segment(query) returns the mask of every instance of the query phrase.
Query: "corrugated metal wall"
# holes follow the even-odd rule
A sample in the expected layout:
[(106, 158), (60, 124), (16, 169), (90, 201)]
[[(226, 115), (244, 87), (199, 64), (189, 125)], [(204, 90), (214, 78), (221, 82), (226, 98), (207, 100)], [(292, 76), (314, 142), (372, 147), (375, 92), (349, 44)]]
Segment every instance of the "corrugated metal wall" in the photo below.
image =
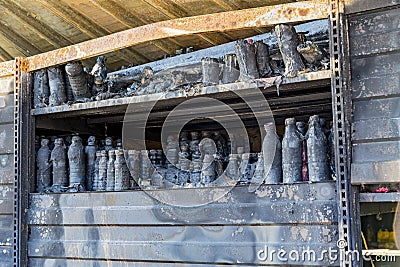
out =
[(12, 266), (13, 262), (13, 209), (14, 166), (14, 132), (13, 128), (14, 118), (14, 81), (13, 77), (8, 77), (6, 78), (0, 78), (0, 266), (5, 267)]
[[(199, 264), (203, 266), (215, 266), (220, 263), (243, 264), (247, 265), (265, 264), (302, 266), (307, 265), (322, 266), (327, 265), (338, 266), (338, 259), (330, 262), (327, 254), (323, 254), (324, 250), (337, 249), (336, 243), (338, 238), (337, 219), (337, 201), (334, 181), (322, 183), (275, 186), (264, 186), (251, 193), (247, 187), (235, 188), (218, 201), (207, 205), (193, 208), (172, 207), (158, 202), (142, 191), (98, 193), (56, 194), (42, 195), (33, 193), (30, 198), (28, 255), (30, 266), (67, 266), (76, 267), (99, 266), (159, 266), (164, 262), (168, 266), (185, 266), (189, 264)], [(299, 260), (282, 261), (277, 258), (277, 254), (265, 260), (265, 254), (259, 252), (266, 248), (270, 252), (282, 248), (288, 253), (293, 249), (301, 254)], [(315, 251), (315, 259), (309, 258), (305, 253), (306, 262), (301, 261), (302, 254), (308, 251)], [(204, 190), (203, 189), (176, 189), (177, 196), (185, 190)]]
[(376, 183), (399, 182), (400, 170), (400, 4), (389, 9), (382, 10), (351, 16), (349, 20), (349, 26), (352, 80), (352, 96), (354, 117), (353, 122), (353, 149), (352, 180), (353, 184), (368, 183)]

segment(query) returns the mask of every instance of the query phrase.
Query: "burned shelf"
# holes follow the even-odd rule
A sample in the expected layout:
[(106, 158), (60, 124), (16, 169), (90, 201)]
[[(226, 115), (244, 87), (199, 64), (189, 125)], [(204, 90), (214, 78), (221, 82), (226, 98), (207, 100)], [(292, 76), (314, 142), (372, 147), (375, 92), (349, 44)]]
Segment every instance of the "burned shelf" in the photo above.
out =
[[(50, 116), (53, 118), (64, 118), (68, 117), (113, 114), (123, 114), (130, 103), (135, 105), (139, 111), (141, 106), (145, 107), (153, 102), (157, 102), (157, 108), (161, 109), (165, 107), (175, 106), (185, 101), (188, 97), (205, 96), (209, 96), (216, 99), (228, 99), (238, 97), (234, 91), (251, 96), (255, 89), (260, 88), (262, 93), (266, 96), (267, 100), (271, 97), (275, 98), (274, 102), (279, 102), (279, 98), (276, 85), (270, 85), (266, 87), (263, 85), (269, 81), (259, 79), (251, 82), (240, 82), (207, 87), (203, 87), (200, 91), (190, 95), (180, 92), (173, 92), (152, 94), (111, 99), (66, 105), (41, 108), (31, 110), (31, 115), (36, 116)], [(323, 71), (305, 73), (293, 78), (283, 78), (279, 88), (280, 95), (285, 96), (305, 94), (312, 94), (314, 89), (324, 87), (330, 86), (331, 70), (325, 70)]]
[(400, 200), (400, 192), (392, 192), (388, 193), (360, 193), (360, 202), (370, 203), (375, 202), (399, 202)]

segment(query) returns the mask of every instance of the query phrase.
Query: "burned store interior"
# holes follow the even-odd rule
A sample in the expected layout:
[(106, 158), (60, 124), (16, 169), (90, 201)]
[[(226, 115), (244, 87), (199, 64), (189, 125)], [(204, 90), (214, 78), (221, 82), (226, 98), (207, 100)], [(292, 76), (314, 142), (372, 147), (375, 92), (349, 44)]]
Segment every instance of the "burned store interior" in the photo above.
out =
[[(250, 1), (216, 0), (202, 2), (190, 0), (168, 1), (143, 0), (137, 1), (20, 1), (0, 1), (4, 11), (0, 34), (0, 171), (5, 205), (0, 204), (0, 266), (317, 266), (396, 266), (399, 254), (400, 223), (397, 203), (400, 196), (399, 119), (399, 52), (398, 31), (400, 3), (337, 0), (321, 1)], [(17, 18), (20, 24), (10, 24)]]

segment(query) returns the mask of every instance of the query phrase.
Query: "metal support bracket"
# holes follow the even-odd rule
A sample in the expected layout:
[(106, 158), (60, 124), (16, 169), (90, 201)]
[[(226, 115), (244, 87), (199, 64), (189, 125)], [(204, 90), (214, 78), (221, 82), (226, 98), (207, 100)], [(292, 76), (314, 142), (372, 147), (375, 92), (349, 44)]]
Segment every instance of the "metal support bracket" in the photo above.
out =
[(350, 167), (351, 169), (351, 129), (350, 125), (351, 115), (351, 102), (349, 82), (350, 76), (348, 49), (347, 23), (344, 11), (344, 0), (330, 0), (330, 43), (331, 65), (332, 76), (331, 77), (333, 117), (333, 124), (335, 136), (335, 150), (338, 202), (338, 215), (339, 237), (338, 246), (340, 250), (340, 266), (362, 266), (362, 261), (361, 248), (358, 242), (359, 231), (357, 221), (357, 200), (353, 198), (356, 188), (351, 187)]

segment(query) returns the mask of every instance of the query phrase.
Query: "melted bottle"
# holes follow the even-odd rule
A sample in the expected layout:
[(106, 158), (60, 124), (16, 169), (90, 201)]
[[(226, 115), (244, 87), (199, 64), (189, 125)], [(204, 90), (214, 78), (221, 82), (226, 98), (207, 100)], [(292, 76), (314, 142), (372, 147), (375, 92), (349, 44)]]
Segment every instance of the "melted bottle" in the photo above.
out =
[(285, 131), (284, 136), (282, 142), (282, 158), (283, 180), (284, 183), (292, 183), (302, 181), (302, 139), (296, 127), (296, 120), (293, 118), (289, 118), (285, 120)]

